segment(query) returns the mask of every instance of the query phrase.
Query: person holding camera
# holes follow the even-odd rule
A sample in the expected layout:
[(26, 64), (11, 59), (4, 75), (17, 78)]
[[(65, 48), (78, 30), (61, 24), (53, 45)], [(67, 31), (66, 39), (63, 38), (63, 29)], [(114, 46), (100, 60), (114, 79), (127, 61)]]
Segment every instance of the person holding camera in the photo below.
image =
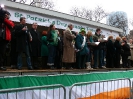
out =
[(17, 65), (18, 70), (21, 70), (22, 68), (22, 53), (24, 52), (25, 53), (28, 66), (28, 69), (31, 70), (33, 69), (31, 64), (30, 51), (31, 47), (30, 49), (30, 43), (28, 42), (32, 41), (32, 38), (30, 32), (28, 32), (28, 29), (27, 29), (25, 17), (21, 17), (20, 20), (20, 24), (16, 26), (16, 31), (15, 29), (16, 35), (16, 42), (17, 40), (16, 44), (17, 42), (16, 47), (17, 47), (16, 51), (18, 52)]
[(6, 68), (7, 67), (3, 67), (4, 63), (3, 65), (5, 52), (6, 51), (6, 47), (9, 42), (11, 39), (11, 34), (10, 30), (14, 27), (14, 23), (10, 20), (9, 21), (10, 15), (11, 14), (7, 11), (3, 10), (2, 9), (0, 13), (2, 13), (0, 16), (0, 70), (4, 70), (5, 72)]

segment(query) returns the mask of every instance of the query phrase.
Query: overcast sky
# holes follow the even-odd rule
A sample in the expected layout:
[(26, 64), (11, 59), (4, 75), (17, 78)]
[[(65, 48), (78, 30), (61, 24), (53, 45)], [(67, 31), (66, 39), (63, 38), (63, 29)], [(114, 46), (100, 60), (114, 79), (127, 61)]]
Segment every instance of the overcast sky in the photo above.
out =
[(129, 17), (133, 17), (133, 8), (132, 10), (133, 5), (133, 1), (131, 0), (53, 0), (53, 3), (54, 1), (56, 5), (56, 9), (60, 11), (65, 13), (69, 13), (71, 8), (74, 6), (80, 7), (84, 7), (93, 9), (94, 8), (98, 5), (102, 6), (105, 10), (110, 12), (115, 11), (122, 11), (126, 12)]
[(129, 19), (132, 18), (133, 20), (133, 8), (132, 10), (133, 4), (133, 0), (53, 0), (54, 3), (55, 1), (56, 9), (59, 11), (65, 13), (70, 13), (70, 9), (75, 6), (80, 7), (85, 7), (89, 9), (89, 8), (92, 9), (96, 7), (97, 5), (102, 6), (105, 10), (109, 12), (116, 11), (122, 11), (126, 12)]

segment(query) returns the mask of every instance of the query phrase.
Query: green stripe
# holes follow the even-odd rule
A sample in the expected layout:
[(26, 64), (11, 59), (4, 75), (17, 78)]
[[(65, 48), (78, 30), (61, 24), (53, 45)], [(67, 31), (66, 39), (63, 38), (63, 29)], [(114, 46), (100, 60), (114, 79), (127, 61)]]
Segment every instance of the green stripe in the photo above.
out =
[(61, 84), (65, 86), (70, 86), (75, 83), (80, 82), (87, 82), (94, 81), (105, 80), (121, 78), (133, 78), (133, 71), (128, 71), (124, 72), (108, 72), (98, 73), (82, 74), (72, 75), (74, 74), (65, 75), (67, 74), (62, 75), (50, 76), (28, 76), (12, 77), (0, 78), (0, 89), (17, 88), (23, 87), (38, 86), (46, 85), (57, 84)]

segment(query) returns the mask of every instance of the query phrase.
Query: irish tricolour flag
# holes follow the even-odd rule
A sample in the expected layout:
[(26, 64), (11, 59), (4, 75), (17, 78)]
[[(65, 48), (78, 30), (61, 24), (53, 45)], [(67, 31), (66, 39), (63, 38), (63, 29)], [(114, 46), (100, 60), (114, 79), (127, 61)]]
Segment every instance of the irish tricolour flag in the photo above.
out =
[[(1, 90), (5, 89), (18, 88), (30, 87), (39, 86), (59, 84), (61, 84), (65, 87), (66, 91), (66, 99), (128, 99), (130, 96), (130, 83), (128, 79), (124, 79), (125, 78), (129, 78), (132, 82), (133, 75), (133, 71), (127, 71), (125, 72), (108, 72), (98, 73), (78, 74), (69, 74), (50, 76), (24, 76), (12, 77), (8, 77), (0, 78), (0, 88)], [(56, 87), (52, 87), (54, 88), (46, 88), (31, 90), (23, 90), (15, 92), (5, 93), (0, 93), (0, 99), (64, 99), (64, 92), (62, 88)], [(72, 85), (76, 83), (80, 83), (82, 84), (80, 85), (78, 84), (73, 87), (71, 91), (72, 92), (69, 92)], [(122, 79), (124, 80), (116, 80), (120, 78), (124, 78)], [(88, 83), (81, 83), (82, 82), (90, 82)], [(112, 79), (114, 79), (114, 81), (109, 81)], [(106, 82), (100, 82), (104, 80)], [(95, 83), (90, 83), (92, 82), (97, 82)]]

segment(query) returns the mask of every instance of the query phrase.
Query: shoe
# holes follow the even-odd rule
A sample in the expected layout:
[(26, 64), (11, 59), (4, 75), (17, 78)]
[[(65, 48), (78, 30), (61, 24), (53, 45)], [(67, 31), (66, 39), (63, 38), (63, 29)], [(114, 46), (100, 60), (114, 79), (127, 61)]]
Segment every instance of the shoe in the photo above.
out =
[(1, 68), (0, 66), (0, 70), (4, 71), (8, 70), (6, 68), (2, 66)]
[(27, 70), (33, 70), (33, 67), (31, 66), (27, 68), (29, 69)]
[(11, 65), (11, 69), (16, 69), (16, 66), (15, 65)]
[(86, 69), (94, 69), (92, 68), (91, 67), (90, 62), (87, 62), (86, 65)]
[(99, 68), (103, 69), (107, 69), (106, 68), (105, 66), (103, 66)]

